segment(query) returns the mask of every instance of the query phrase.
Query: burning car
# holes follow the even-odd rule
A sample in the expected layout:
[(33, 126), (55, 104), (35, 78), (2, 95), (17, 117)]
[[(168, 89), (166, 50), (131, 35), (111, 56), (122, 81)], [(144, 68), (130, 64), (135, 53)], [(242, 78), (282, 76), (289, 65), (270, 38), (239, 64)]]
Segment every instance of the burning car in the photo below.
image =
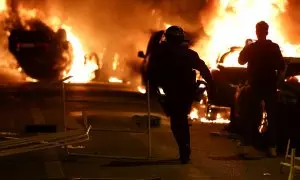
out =
[(53, 80), (58, 79), (63, 77), (63, 73), (68, 71), (72, 61), (72, 55), (70, 43), (66, 39), (66, 32), (64, 29), (60, 29), (56, 32), (52, 31), (52, 30), (42, 23), (37, 21), (32, 25), (38, 28), (30, 30), (26, 30), (22, 28), (16, 29), (11, 30), (9, 38), (9, 50), (14, 56), (18, 62), (19, 66), (21, 67), (25, 74), (33, 78), (41, 81), (46, 80)]

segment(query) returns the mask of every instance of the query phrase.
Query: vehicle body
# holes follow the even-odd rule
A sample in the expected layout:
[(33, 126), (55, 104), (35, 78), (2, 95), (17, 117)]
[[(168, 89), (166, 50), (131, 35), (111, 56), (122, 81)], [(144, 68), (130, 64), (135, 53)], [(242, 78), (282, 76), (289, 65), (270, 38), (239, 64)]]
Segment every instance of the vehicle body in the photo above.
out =
[[(237, 57), (236, 54), (239, 54), (242, 48), (240, 47), (232, 47), (229, 51), (220, 56), (217, 61), (217, 68), (211, 70), (212, 75), (214, 79), (216, 85), (217, 91), (222, 93), (218, 93), (213, 102), (216, 105), (228, 107), (232, 107), (235, 103), (236, 95), (238, 88), (246, 85), (247, 77), (246, 78), (247, 72), (246, 66), (238, 66), (238, 59), (235, 59), (235, 66), (224, 66), (227, 57), (233, 54)], [(285, 79), (289, 79), (295, 76), (300, 75), (300, 58), (292, 57), (283, 57), (287, 65), (285, 72)], [(289, 81), (285, 81), (285, 83), (289, 83)], [(231, 60), (232, 62), (232, 58), (228, 58)]]
[(49, 27), (40, 21), (36, 20), (28, 23), (30, 30), (23, 27), (14, 28), (10, 30), (9, 43), (9, 50), (16, 59), (19, 65), (23, 69), (24, 73), (34, 79), (41, 81), (57, 80), (58, 79), (63, 78), (63, 74), (69, 71), (72, 60), (72, 49), (71, 44), (67, 41), (66, 36), (66, 31), (63, 29), (59, 29), (56, 33)]

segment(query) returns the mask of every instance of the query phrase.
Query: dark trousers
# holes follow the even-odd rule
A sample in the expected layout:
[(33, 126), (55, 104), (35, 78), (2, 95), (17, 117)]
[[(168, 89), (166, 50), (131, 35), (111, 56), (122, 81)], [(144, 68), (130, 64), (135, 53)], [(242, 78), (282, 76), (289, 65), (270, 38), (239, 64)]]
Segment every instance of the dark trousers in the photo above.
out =
[(265, 89), (251, 88), (250, 86), (249, 91), (249, 102), (248, 111), (244, 127), (244, 143), (247, 145), (253, 144), (255, 135), (258, 133), (258, 128), (261, 122), (262, 118), (262, 107), (261, 105), (262, 101), (264, 102), (267, 115), (268, 126), (267, 131), (267, 143), (268, 147), (275, 147), (276, 143), (276, 100), (277, 98), (276, 89)]
[(177, 98), (167, 97), (167, 105), (170, 118), (171, 129), (178, 146), (179, 150), (179, 154), (181, 158), (189, 158), (190, 154), (190, 131), (188, 121), (188, 114), (190, 113), (193, 100), (192, 98), (183, 99)]
[(180, 157), (189, 157), (190, 155), (190, 132), (188, 122), (188, 118), (187, 114), (182, 114), (178, 113), (178, 114), (174, 115), (176, 114), (170, 116), (171, 128), (172, 132), (177, 143), (179, 149), (179, 153)]

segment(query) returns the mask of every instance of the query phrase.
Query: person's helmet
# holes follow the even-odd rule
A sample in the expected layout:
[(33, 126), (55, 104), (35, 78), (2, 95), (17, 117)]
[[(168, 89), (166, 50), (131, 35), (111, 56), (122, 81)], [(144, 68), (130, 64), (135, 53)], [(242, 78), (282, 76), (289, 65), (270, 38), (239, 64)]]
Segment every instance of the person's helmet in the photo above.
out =
[(165, 33), (166, 41), (169, 43), (174, 43), (179, 44), (183, 42), (184, 40), (184, 32), (182, 28), (178, 26), (172, 26), (168, 28)]

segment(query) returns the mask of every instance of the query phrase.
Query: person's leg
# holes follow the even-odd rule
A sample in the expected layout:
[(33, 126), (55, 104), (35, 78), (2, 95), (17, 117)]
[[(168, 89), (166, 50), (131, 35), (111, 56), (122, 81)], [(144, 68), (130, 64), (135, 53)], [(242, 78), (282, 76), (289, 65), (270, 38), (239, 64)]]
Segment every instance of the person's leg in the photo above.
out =
[(190, 137), (189, 128), (187, 120), (187, 117), (186, 120), (183, 116), (177, 115), (175, 116), (171, 116), (171, 129), (178, 146), (180, 159), (182, 161), (188, 161), (190, 156)]
[(269, 92), (264, 95), (265, 106), (267, 114), (268, 127), (267, 132), (267, 145), (269, 148), (269, 155), (272, 156), (276, 156), (276, 146), (277, 134), (276, 115), (276, 91), (272, 92)]
[(259, 113), (261, 110), (261, 102), (262, 102), (261, 98), (260, 93), (254, 90), (250, 89), (248, 89), (245, 95), (245, 99), (243, 100), (242, 107), (240, 111), (241, 120), (240, 118), (242, 129), (242, 135), (241, 142), (238, 148), (238, 152), (242, 157), (249, 158), (262, 158), (264, 154), (262, 154), (253, 147), (254, 139), (255, 134), (258, 132), (258, 125)]
[(173, 108), (171, 114), (171, 128), (174, 136), (178, 145), (180, 159), (182, 163), (186, 163), (189, 161), (190, 157), (190, 134), (188, 118), (188, 114), (191, 110), (192, 100), (180, 100), (176, 102), (175, 102), (171, 105), (175, 108)]
[(248, 95), (247, 101), (244, 102), (248, 104), (247, 106), (244, 106), (244, 110), (242, 111), (243, 125), (243, 137), (242, 144), (245, 146), (252, 146), (253, 144), (253, 138), (256, 133), (257, 133), (258, 129), (258, 124), (257, 122), (260, 116), (261, 108), (261, 98), (260, 94), (252, 90), (249, 90)]
[(179, 149), (180, 147), (180, 133), (178, 129), (178, 125), (177, 123), (178, 121), (176, 115), (173, 115), (173, 113), (170, 117), (170, 123), (172, 132), (178, 146)]

